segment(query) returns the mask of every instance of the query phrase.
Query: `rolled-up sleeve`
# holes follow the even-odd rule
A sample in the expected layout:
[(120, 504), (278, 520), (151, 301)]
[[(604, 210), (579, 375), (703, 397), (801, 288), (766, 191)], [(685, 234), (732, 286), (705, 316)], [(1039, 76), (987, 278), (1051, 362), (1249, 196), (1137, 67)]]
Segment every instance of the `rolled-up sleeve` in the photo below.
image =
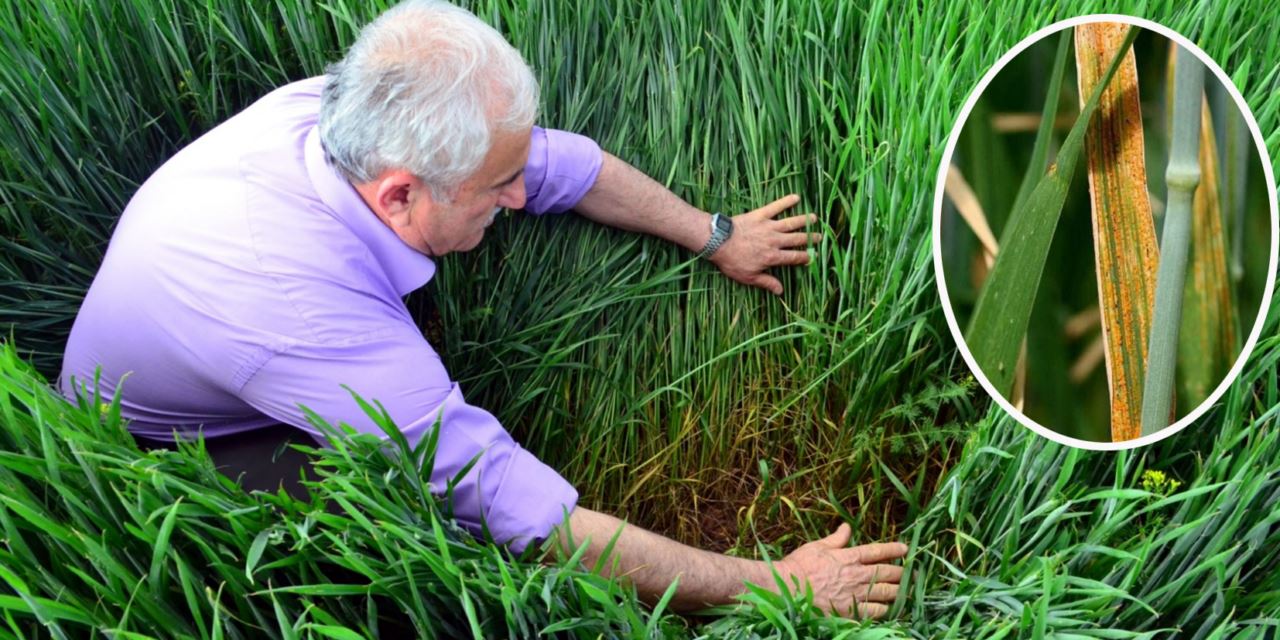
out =
[(360, 432), (386, 436), (358, 406), (343, 384), (370, 402), (380, 401), (412, 446), (431, 431), (439, 417), (440, 431), (431, 482), (433, 491), (442, 495), (449, 482), (478, 454), (477, 464), (453, 487), (453, 513), (461, 525), (479, 536), (483, 519), (494, 539), (520, 553), (530, 542), (546, 537), (576, 505), (578, 493), (558, 474), (516, 443), (491, 413), (467, 403), (458, 384), (452, 382), (435, 352), (415, 328), (407, 324), (375, 335), (339, 344), (294, 343), (269, 356), (241, 389), (240, 396), (254, 408), (282, 422), (304, 429), (323, 442), (323, 436), (306, 418), (298, 405), (304, 405), (332, 424), (345, 422)]
[(533, 127), (529, 158), (524, 171), (527, 203), (524, 210), (534, 214), (557, 213), (571, 209), (581, 200), (594, 184), (603, 162), (603, 152), (595, 141), (585, 136), (564, 131)]

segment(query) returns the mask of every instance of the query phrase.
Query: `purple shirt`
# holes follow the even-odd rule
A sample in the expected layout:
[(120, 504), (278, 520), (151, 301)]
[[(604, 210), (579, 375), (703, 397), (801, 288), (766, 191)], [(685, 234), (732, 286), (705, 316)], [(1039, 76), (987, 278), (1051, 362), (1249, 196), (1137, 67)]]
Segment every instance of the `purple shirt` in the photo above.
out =
[[(466, 528), (479, 532), (482, 515), (495, 539), (521, 551), (531, 540), (546, 536), (576, 504), (577, 492), (563, 478), (513, 441), (492, 414), (468, 404), (406, 309), (402, 297), (425, 284), (435, 273), (434, 261), (403, 243), (366, 205), (351, 185), (326, 163), (316, 127), (323, 78), (313, 78), (279, 88), (178, 152), (143, 184), (124, 211), (71, 332), (58, 385), (69, 398), (74, 386), (92, 385), (95, 367), (102, 366), (101, 393), (109, 398), (123, 379), (122, 412), (135, 435), (171, 440), (174, 430), (185, 436), (221, 437), (278, 423), (294, 425), (320, 438), (297, 405), (303, 404), (334, 425), (342, 420), (362, 432), (383, 435), (341, 385), (383, 405), (413, 445), (443, 416), (432, 482), (439, 491), (478, 453), (484, 455), (454, 490), (454, 514)], [(594, 183), (602, 161), (601, 149), (589, 138), (535, 127), (525, 177), (530, 213), (561, 212), (574, 206)]]

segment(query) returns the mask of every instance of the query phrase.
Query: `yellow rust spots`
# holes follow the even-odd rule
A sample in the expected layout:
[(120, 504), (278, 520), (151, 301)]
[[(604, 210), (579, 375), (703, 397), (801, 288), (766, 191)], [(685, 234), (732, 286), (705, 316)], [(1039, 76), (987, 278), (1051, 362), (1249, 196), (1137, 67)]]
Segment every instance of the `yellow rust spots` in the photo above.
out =
[[(1158, 252), (1147, 187), (1143, 136), (1135, 60), (1132, 48), (1125, 56), (1110, 85), (1104, 91), (1086, 137), (1096, 265), (1107, 376), (1111, 395), (1111, 430), (1113, 442), (1139, 437), (1147, 345), (1154, 297)], [(1125, 37), (1128, 25), (1116, 23), (1096, 23), (1077, 26), (1075, 34), (1079, 95), (1087, 97), (1101, 79)]]

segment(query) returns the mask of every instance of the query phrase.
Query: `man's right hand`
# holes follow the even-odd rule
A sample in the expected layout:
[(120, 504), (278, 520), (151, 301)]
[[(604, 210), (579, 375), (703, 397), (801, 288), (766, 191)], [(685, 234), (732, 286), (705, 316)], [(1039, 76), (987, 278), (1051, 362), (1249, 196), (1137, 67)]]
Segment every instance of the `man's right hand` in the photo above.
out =
[(774, 565), (787, 583), (792, 583), (791, 577), (797, 578), (802, 589), (806, 580), (813, 589), (815, 604), (827, 612), (850, 617), (855, 604), (859, 618), (879, 618), (885, 615), (897, 596), (903, 572), (902, 567), (887, 563), (904, 557), (908, 550), (907, 545), (900, 543), (880, 543), (848, 547), (851, 537), (851, 526), (843, 523), (832, 535), (803, 545)]
[[(627, 525), (615, 517), (577, 506), (554, 534), (555, 544), (567, 558), (584, 542), (587, 548), (581, 562), (587, 567), (596, 566), (616, 535), (611, 555), (602, 567), (604, 575), (623, 577), (633, 583), (642, 599), (651, 604), (658, 601), (677, 577), (679, 585), (669, 605), (673, 611), (692, 612), (712, 606), (734, 604), (748, 582), (767, 588), (777, 583), (765, 562), (733, 557), (690, 547), (638, 527)], [(806, 582), (813, 587), (816, 604), (829, 613), (875, 618), (884, 616), (897, 595), (903, 569), (887, 563), (905, 556), (908, 547), (898, 543), (872, 544), (849, 548), (851, 528), (843, 524), (832, 536), (804, 545), (772, 566), (789, 585), (795, 577), (802, 589)]]

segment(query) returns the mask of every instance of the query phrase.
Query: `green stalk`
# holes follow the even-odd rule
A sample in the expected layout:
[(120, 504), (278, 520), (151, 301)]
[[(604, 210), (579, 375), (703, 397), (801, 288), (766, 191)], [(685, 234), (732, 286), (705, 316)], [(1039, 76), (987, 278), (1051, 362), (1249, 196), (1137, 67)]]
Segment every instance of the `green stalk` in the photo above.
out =
[(1142, 412), (1142, 435), (1148, 435), (1168, 426), (1172, 405), (1182, 300), (1190, 240), (1193, 197), (1200, 180), (1199, 149), (1204, 70), (1198, 59), (1186, 49), (1178, 47), (1176, 59), (1172, 141), (1166, 180), (1168, 192), (1154, 307)]

